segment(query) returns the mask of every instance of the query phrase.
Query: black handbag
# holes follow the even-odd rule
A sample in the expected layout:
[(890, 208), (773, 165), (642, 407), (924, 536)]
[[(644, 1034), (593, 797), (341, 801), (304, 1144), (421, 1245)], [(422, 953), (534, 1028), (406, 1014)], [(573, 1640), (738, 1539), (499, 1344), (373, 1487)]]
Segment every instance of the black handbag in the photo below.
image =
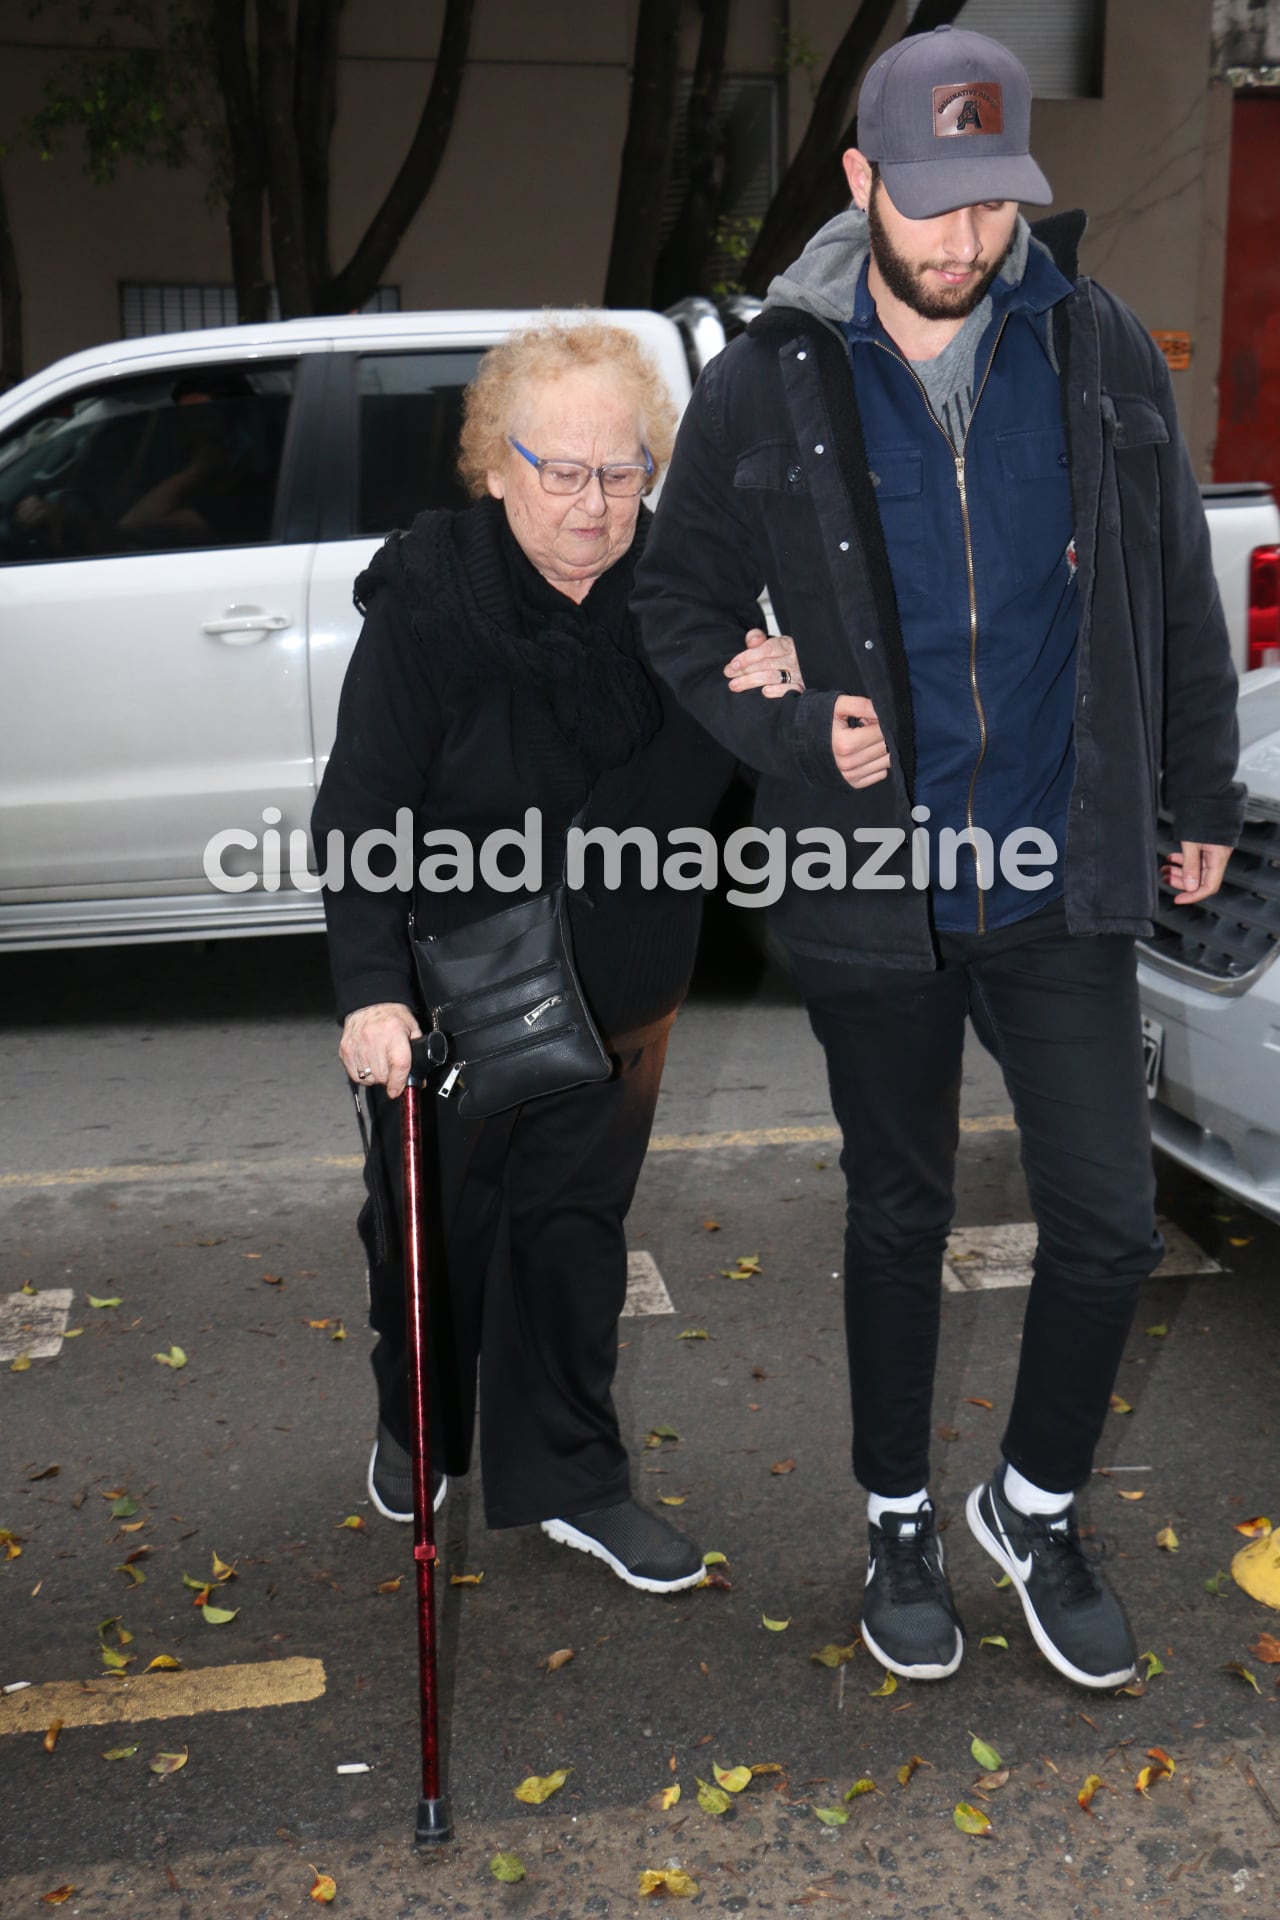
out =
[(437, 1092), (445, 1099), (460, 1087), (458, 1111), (465, 1118), (483, 1118), (537, 1097), (610, 1078), (611, 1063), (581, 991), (573, 962), (564, 882), (468, 926), (440, 935), (419, 937), (411, 919), (411, 946), (433, 1033), (443, 1036), (447, 1052), (436, 1042), (430, 1050), (433, 1061), (450, 1067)]

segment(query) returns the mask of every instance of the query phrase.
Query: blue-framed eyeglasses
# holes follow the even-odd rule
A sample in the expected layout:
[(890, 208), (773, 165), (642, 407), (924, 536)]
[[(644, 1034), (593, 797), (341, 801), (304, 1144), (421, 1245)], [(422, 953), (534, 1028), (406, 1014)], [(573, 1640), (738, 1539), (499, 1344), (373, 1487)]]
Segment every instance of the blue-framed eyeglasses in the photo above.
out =
[(560, 496), (574, 496), (584, 491), (593, 478), (598, 479), (605, 495), (617, 497), (635, 496), (644, 492), (653, 480), (655, 465), (649, 450), (643, 446), (644, 463), (623, 463), (594, 467), (584, 463), (565, 460), (547, 460), (538, 457), (514, 437), (509, 435), (509, 444), (537, 470), (543, 491)]

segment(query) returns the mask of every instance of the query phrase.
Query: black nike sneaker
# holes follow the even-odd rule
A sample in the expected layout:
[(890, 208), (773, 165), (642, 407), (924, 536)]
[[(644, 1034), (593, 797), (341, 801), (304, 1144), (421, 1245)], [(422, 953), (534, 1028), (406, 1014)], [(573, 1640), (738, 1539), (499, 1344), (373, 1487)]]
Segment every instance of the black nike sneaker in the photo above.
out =
[(964, 1652), (963, 1630), (946, 1577), (934, 1506), (927, 1501), (916, 1513), (885, 1511), (879, 1523), (868, 1523), (869, 1553), (860, 1627), (863, 1642), (877, 1661), (895, 1674), (911, 1679), (934, 1680), (947, 1677), (957, 1670)]
[(966, 1520), (977, 1541), (1010, 1577), (1037, 1646), (1055, 1668), (1080, 1686), (1099, 1690), (1120, 1687), (1135, 1678), (1137, 1656), (1135, 1643), (1123, 1606), (1104, 1581), (1094, 1559), (1087, 1556), (1079, 1538), (1074, 1499), (1058, 1514), (1025, 1517), (1003, 1497), (1004, 1466), (988, 1482), (972, 1491), (966, 1506)]

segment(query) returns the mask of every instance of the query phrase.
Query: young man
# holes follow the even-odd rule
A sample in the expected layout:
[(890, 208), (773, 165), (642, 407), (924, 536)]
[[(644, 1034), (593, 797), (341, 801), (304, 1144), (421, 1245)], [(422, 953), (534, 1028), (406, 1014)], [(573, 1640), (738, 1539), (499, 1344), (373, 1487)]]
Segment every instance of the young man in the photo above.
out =
[[(1168, 809), (1180, 849), (1165, 871), (1183, 905), (1215, 892), (1240, 826), (1234, 682), (1201, 505), (1162, 357), (1132, 312), (1075, 268), (1083, 215), (1062, 215), (1030, 231), (1016, 204), (1052, 198), (1029, 149), (1030, 83), (1008, 49), (976, 33), (945, 28), (899, 42), (869, 70), (859, 99), (859, 148), (842, 156), (855, 206), (826, 226), (771, 289), (763, 314), (702, 375), (685, 418), (638, 584), (644, 639), (655, 665), (702, 723), (759, 772), (756, 818), (809, 858), (774, 912), (826, 1057), (849, 1189), (845, 1279), (856, 1476), (870, 1496), (863, 1639), (893, 1672), (930, 1680), (955, 1671), (964, 1647), (927, 1488), (942, 1258), (951, 1217), (965, 1016), (1003, 1066), (1040, 1236), (1001, 1463), (967, 1503), (969, 1528), (1013, 1581), (1039, 1649), (1083, 1687), (1115, 1687), (1132, 1677), (1136, 1650), (1122, 1607), (1078, 1542), (1074, 1495), (1087, 1481), (1140, 1285), (1160, 1260), (1132, 947), (1157, 901), (1156, 807)], [(796, 698), (735, 702), (724, 669), (764, 587), (798, 650), (804, 685)]]

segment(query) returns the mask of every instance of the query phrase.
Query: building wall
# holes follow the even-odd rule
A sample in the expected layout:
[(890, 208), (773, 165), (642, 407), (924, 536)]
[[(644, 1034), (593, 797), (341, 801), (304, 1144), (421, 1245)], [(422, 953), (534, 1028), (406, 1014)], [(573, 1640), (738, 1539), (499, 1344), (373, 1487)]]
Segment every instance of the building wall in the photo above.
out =
[[(637, 0), (480, 0), (469, 67), (451, 144), (429, 200), (414, 221), (386, 278), (400, 286), (404, 307), (592, 302), (600, 296), (609, 247)], [(1150, 327), (1187, 330), (1195, 342), (1190, 369), (1173, 377), (1197, 463), (1206, 473), (1214, 417), (1229, 114), (1225, 87), (1210, 80), (1211, 0), (1113, 0), (1107, 8), (1104, 98), (1036, 103), (1033, 144), (1063, 206), (1083, 205), (1091, 213), (1083, 263), (1130, 302)], [(93, 37), (74, 0), (57, 0), (32, 20), (10, 5), (0, 26), (0, 140), (14, 143), (3, 164), (24, 285), (27, 370), (119, 331), (119, 281), (228, 281), (230, 266), (223, 220), (197, 172), (124, 167), (115, 185), (97, 188), (84, 177), (73, 145), (43, 161), (16, 136), (67, 46)], [(444, 0), (349, 0), (345, 15), (339, 115), (334, 142), (333, 253), (342, 260), (390, 181), (411, 136), (429, 78)], [(849, 0), (737, 0), (729, 66), (739, 74), (775, 72), (778, 16), (789, 17), (794, 46), (813, 48), (817, 67), (794, 66), (782, 83), (791, 149), (803, 132), (815, 81), (850, 17)], [(691, 66), (696, 37), (696, 10), (690, 5), (683, 55)], [(887, 37), (901, 31), (906, 0), (899, 0)]]

